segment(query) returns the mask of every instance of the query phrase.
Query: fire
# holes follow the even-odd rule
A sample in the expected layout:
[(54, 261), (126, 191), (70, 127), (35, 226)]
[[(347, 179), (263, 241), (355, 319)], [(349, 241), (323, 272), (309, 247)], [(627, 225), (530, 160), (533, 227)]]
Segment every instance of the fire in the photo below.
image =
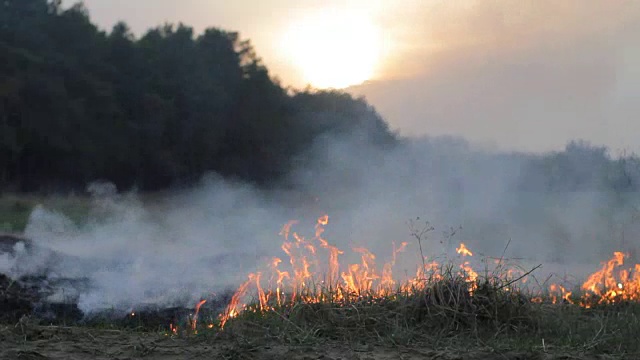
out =
[[(477, 288), (477, 284), (478, 274), (471, 266), (469, 261), (466, 261), (460, 265), (460, 268), (463, 272), (464, 277), (466, 282), (469, 283), (470, 289), (470, 293), (473, 294), (473, 291)], [(455, 251), (463, 257), (469, 256), (473, 256), (473, 253), (466, 247), (464, 243), (461, 243), (459, 247)]]
[(603, 262), (600, 270), (594, 273), (583, 283), (582, 288), (586, 293), (581, 302), (582, 306), (589, 307), (595, 304), (604, 304), (617, 303), (627, 301), (640, 301), (640, 264), (636, 264), (633, 269), (623, 268), (625, 259), (628, 255), (621, 252), (614, 252), (613, 257), (606, 262)]
[(321, 247), (327, 249), (329, 252), (329, 265), (327, 282), (331, 286), (335, 285), (335, 283), (338, 279), (339, 269), (339, 265), (338, 256), (345, 253), (336, 247), (329, 244), (328, 241), (322, 238), (322, 234), (325, 232), (324, 228), (328, 223), (328, 215), (322, 215), (317, 221), (315, 235), (316, 240), (319, 242)]
[[(459, 257), (456, 261), (457, 267), (443, 269), (440, 263), (423, 261), (417, 268), (415, 274), (407, 276), (400, 284), (394, 276), (397, 257), (409, 247), (406, 241), (397, 246), (394, 241), (390, 259), (379, 270), (377, 256), (365, 247), (355, 247), (351, 249), (360, 259), (356, 263), (340, 264), (340, 257), (346, 253), (323, 237), (329, 218), (327, 214), (317, 218), (314, 237), (306, 238), (292, 229), (297, 221), (291, 221), (284, 225), (280, 233), (284, 239), (281, 248), (288, 258), (288, 262), (274, 256), (265, 270), (249, 274), (247, 280), (239, 286), (225, 310), (219, 317), (219, 326), (222, 330), (230, 319), (234, 318), (244, 311), (263, 312), (272, 311), (284, 306), (291, 306), (298, 302), (315, 303), (330, 302), (338, 306), (348, 306), (364, 297), (373, 298), (383, 298), (400, 292), (410, 294), (423, 290), (437, 282), (446, 279), (448, 269), (455, 269), (454, 274), (467, 283), (467, 290), (472, 297), (478, 289), (479, 275), (472, 265), (473, 252), (462, 242), (455, 250)], [(602, 268), (590, 276), (582, 285), (583, 295), (579, 296), (562, 285), (552, 284), (543, 295), (531, 298), (534, 303), (559, 303), (576, 304), (586, 307), (601, 303), (613, 303), (632, 300), (640, 301), (640, 263), (632, 269), (623, 269), (625, 254), (616, 251), (612, 259), (602, 264)], [(521, 286), (527, 286), (528, 273), (518, 269), (508, 268), (501, 258), (492, 260), (500, 278), (508, 280), (503, 291), (516, 291)], [(204, 300), (197, 304), (192, 327), (195, 331), (197, 314)], [(172, 324), (172, 332), (178, 332)]]
[(553, 304), (555, 304), (559, 302), (559, 300), (562, 301), (570, 303), (572, 302), (571, 299), (572, 292), (566, 290), (566, 288), (560, 285), (556, 284), (552, 284), (549, 289), (549, 293), (550, 299)]
[(395, 286), (396, 282), (393, 278), (393, 267), (395, 266), (397, 255), (401, 252), (403, 252), (408, 244), (407, 242), (401, 243), (400, 247), (396, 248), (395, 242), (393, 242), (393, 247), (392, 260), (384, 265), (382, 273), (381, 286), (381, 291), (384, 291), (384, 289), (391, 289)]
[(326, 214), (318, 218), (318, 225), (326, 226), (328, 223), (329, 218)]
[(191, 327), (193, 331), (197, 331), (197, 325), (198, 315), (201, 307), (205, 302), (206, 304), (206, 300), (202, 300), (198, 302), (195, 307), (195, 311), (193, 316), (191, 319)]
[[(393, 271), (398, 255), (406, 250), (408, 243), (403, 241), (398, 247), (394, 242), (390, 261), (384, 263), (381, 272), (377, 265), (377, 256), (368, 249), (363, 247), (352, 248), (353, 252), (359, 255), (360, 262), (347, 264), (342, 267), (338, 258), (345, 253), (323, 237), (329, 218), (326, 214), (317, 219), (315, 226), (315, 236), (308, 239), (291, 229), (297, 222), (291, 221), (284, 225), (280, 233), (284, 239), (281, 249), (289, 258), (288, 264), (290, 270), (279, 269), (285, 263), (279, 258), (273, 258), (270, 263), (271, 277), (264, 278), (262, 272), (249, 274), (248, 279), (239, 287), (225, 311), (220, 317), (220, 327), (223, 329), (228, 320), (249, 309), (265, 312), (271, 309), (298, 301), (313, 303), (324, 301), (330, 301), (340, 304), (355, 300), (363, 296), (384, 297), (400, 290), (407, 292), (423, 289), (428, 281), (442, 279), (439, 262), (431, 262), (418, 268), (414, 277), (407, 280), (403, 285), (399, 286), (393, 275)], [(478, 275), (472, 268), (469, 261), (464, 261), (460, 266), (460, 274), (469, 284), (469, 290), (473, 292)], [(257, 302), (254, 306), (242, 301), (248, 297), (250, 288), (257, 293)], [(462, 243), (457, 251), (463, 257), (473, 255), (471, 251)], [(263, 288), (262, 279), (267, 279), (268, 288)], [(326, 253), (326, 261), (321, 261), (322, 253)]]
[(243, 283), (238, 289), (233, 296), (224, 313), (220, 315), (220, 327), (223, 328), (228, 320), (237, 316), (242, 309), (243, 305), (241, 303), (242, 298), (246, 293), (249, 287), (253, 280), (251, 275), (248, 280)]
[(473, 256), (473, 253), (466, 247), (464, 243), (461, 243), (460, 245), (456, 250), (457, 253), (463, 256)]
[[(635, 302), (640, 301), (640, 264), (636, 264), (633, 268), (625, 268), (625, 259), (630, 256), (622, 252), (614, 252), (612, 258), (607, 261), (602, 263), (600, 269), (589, 276), (580, 287), (582, 294), (575, 299), (571, 298), (575, 293), (558, 284), (552, 284), (549, 288), (549, 299), (551, 303), (558, 303), (561, 301), (565, 303), (576, 304), (586, 308), (590, 308), (599, 304), (612, 304), (631, 301)], [(543, 302), (542, 297), (534, 298), (534, 302)]]

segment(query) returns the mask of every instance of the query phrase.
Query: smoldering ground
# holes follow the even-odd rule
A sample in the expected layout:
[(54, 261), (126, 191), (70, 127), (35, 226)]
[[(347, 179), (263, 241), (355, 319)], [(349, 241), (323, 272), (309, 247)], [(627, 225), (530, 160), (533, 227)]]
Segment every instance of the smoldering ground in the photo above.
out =
[(394, 271), (400, 279), (413, 272), (421, 261), (416, 240), (410, 236), (408, 221), (421, 217), (413, 226), (422, 226), (426, 220), (435, 228), (423, 241), (424, 256), (435, 257), (451, 252), (462, 241), (479, 256), (503, 256), (516, 259), (526, 266), (542, 262), (545, 273), (569, 273), (580, 277), (593, 270), (615, 250), (631, 250), (638, 233), (631, 207), (619, 205), (611, 191), (555, 192), (527, 190), (545, 179), (531, 176), (528, 166), (535, 155), (518, 153), (497, 153), (454, 138), (405, 139), (399, 146), (386, 149), (368, 147), (363, 139), (344, 138), (323, 138), (314, 145), (300, 167), (291, 173), (287, 187), (267, 190), (209, 175), (194, 188), (172, 192), (152, 201), (128, 191), (99, 193), (94, 186), (93, 207), (83, 224), (76, 224), (62, 215), (38, 206), (31, 215), (25, 234), (34, 244), (28, 248), (17, 243), (12, 252), (3, 254), (0, 260), (1, 271), (15, 278), (27, 275), (45, 275), (50, 278), (85, 279), (82, 287), (67, 286), (50, 295), (50, 301), (74, 300), (84, 312), (108, 308), (128, 310), (147, 304), (190, 306), (202, 297), (212, 297), (241, 283), (249, 272), (266, 270), (273, 256), (289, 261), (281, 248), (280, 228), (291, 219), (300, 221), (293, 229), (303, 235), (313, 237), (316, 217), (327, 213), (330, 220), (323, 237), (344, 251), (340, 263), (358, 262), (358, 254), (351, 251), (352, 247), (366, 247), (376, 255), (379, 265), (390, 259), (394, 243), (409, 241), (407, 249), (399, 258)]

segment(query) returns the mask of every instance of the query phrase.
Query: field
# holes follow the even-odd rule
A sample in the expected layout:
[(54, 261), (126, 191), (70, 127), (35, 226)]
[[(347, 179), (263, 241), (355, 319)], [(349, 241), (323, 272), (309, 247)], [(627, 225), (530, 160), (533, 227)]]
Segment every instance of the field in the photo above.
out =
[(497, 353), (489, 350), (462, 351), (448, 350), (435, 351), (420, 346), (378, 347), (380, 346), (353, 347), (343, 343), (326, 343), (315, 345), (304, 345), (292, 346), (275, 343), (265, 344), (240, 343), (235, 341), (206, 338), (184, 338), (178, 339), (148, 334), (120, 331), (111, 331), (71, 328), (42, 330), (42, 338), (24, 341), (20, 335), (13, 338), (3, 337), (3, 348), (0, 352), (0, 357), (4, 359), (133, 359), (138, 358), (165, 359), (280, 359), (313, 360), (317, 359), (332, 360), (342, 359), (349, 360), (424, 359), (485, 359), (489, 358), (512, 359), (590, 359), (586, 356), (554, 355), (542, 353), (518, 352)]
[(162, 359), (274, 359), (278, 358), (307, 359), (625, 359), (638, 358), (637, 334), (640, 329), (640, 307), (636, 304), (609, 304), (589, 309), (571, 304), (552, 304), (549, 297), (543, 304), (523, 300), (520, 294), (502, 292), (490, 287), (477, 289), (478, 293), (471, 297), (465, 295), (466, 284), (447, 282), (436, 283), (426, 292), (408, 296), (377, 298), (362, 297), (349, 303), (341, 302), (310, 303), (305, 301), (288, 304), (262, 312), (246, 310), (228, 322), (221, 331), (218, 323), (210, 330), (208, 320), (216, 321), (217, 313), (210, 308), (201, 308), (199, 325), (182, 322), (175, 326), (153, 326), (160, 314), (152, 312), (142, 313), (111, 321), (97, 320), (71, 325), (44, 325), (35, 318), (25, 316), (17, 321), (0, 326), (0, 358), (13, 359), (132, 359), (139, 358)]
[(20, 335), (11, 336), (1, 335), (3, 343), (0, 358), (7, 359), (129, 359), (139, 358), (169, 360), (178, 359), (258, 359), (335, 360), (342, 359), (346, 360), (437, 359), (441, 360), (482, 359), (608, 359), (617, 357), (588, 355), (580, 352), (543, 351), (542, 349), (535, 351), (502, 351), (479, 346), (474, 349), (458, 348), (445, 348), (434, 350), (424, 345), (416, 344), (408, 346), (355, 346), (339, 342), (327, 342), (311, 345), (289, 345), (265, 341), (253, 343), (205, 337), (195, 338), (172, 338), (150, 334), (122, 331), (112, 331), (77, 328), (45, 328), (40, 330), (40, 337), (26, 340)]
[[(462, 244), (456, 249), (458, 257), (442, 263), (424, 262), (415, 275), (402, 282), (392, 280), (393, 261), (377, 269), (371, 254), (365, 249), (357, 250), (362, 256), (361, 263), (341, 267), (337, 260), (338, 249), (329, 244), (322, 236), (328, 217), (317, 219), (315, 237), (304, 238), (285, 225), (283, 249), (289, 257), (291, 268), (278, 267), (278, 260), (266, 272), (250, 274), (246, 282), (215, 299), (205, 299), (189, 308), (142, 308), (128, 314), (103, 312), (84, 317), (75, 304), (43, 304), (39, 291), (49, 279), (27, 278), (14, 281), (0, 274), (0, 358), (13, 359), (212, 359), (403, 359), (635, 359), (640, 357), (640, 345), (637, 340), (640, 329), (640, 275), (637, 268), (624, 263), (626, 255), (618, 252), (608, 261), (594, 267), (592, 276), (581, 284), (548, 284), (535, 279), (536, 268), (523, 269), (505, 259), (482, 259), (483, 268), (472, 267), (472, 252)], [(44, 199), (32, 198), (2, 197), (2, 219), (7, 231), (21, 232), (32, 207)], [(86, 198), (46, 199), (49, 206), (81, 223), (90, 206)], [(316, 250), (327, 251), (329, 258), (325, 273), (309, 271), (318, 260)], [(25, 240), (15, 236), (3, 236), (7, 250), (16, 242)], [(417, 232), (416, 241), (420, 244), (422, 232)]]
[(61, 212), (74, 221), (81, 222), (85, 219), (87, 213), (91, 206), (90, 201), (87, 197), (77, 196), (51, 196), (45, 197), (41, 196), (27, 195), (1, 194), (0, 197), (0, 233), (21, 233), (26, 227), (30, 214), (34, 207), (40, 204), (50, 209)]

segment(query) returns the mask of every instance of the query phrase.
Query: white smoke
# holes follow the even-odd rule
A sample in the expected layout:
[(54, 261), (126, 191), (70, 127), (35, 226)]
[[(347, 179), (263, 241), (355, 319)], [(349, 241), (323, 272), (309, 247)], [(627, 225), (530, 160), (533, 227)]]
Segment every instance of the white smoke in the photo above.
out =
[[(409, 139), (395, 149), (373, 149), (350, 139), (323, 139), (310, 150), (315, 166), (305, 166), (290, 177), (295, 189), (275, 191), (259, 190), (249, 185), (225, 180), (214, 176), (206, 177), (199, 186), (153, 199), (133, 193), (103, 194), (93, 197), (94, 205), (85, 223), (78, 225), (58, 213), (39, 207), (33, 211), (25, 235), (34, 242), (34, 250), (0, 258), (0, 266), (14, 277), (37, 273), (62, 278), (87, 279), (89, 286), (79, 292), (79, 306), (84, 311), (113, 307), (125, 309), (143, 304), (170, 305), (193, 305), (198, 299), (241, 284), (249, 272), (264, 269), (273, 257), (287, 258), (280, 248), (282, 241), (279, 232), (283, 224), (292, 219), (301, 220), (295, 230), (312, 237), (316, 218), (325, 213), (331, 216), (324, 237), (343, 250), (342, 263), (358, 260), (358, 255), (350, 251), (353, 246), (364, 246), (376, 254), (380, 265), (391, 256), (393, 242), (409, 241), (409, 246), (396, 265), (396, 274), (412, 274), (419, 262), (417, 243), (411, 238), (407, 221), (420, 217), (436, 227), (423, 244), (425, 255), (435, 257), (463, 242), (477, 254), (500, 257), (508, 243), (506, 257), (519, 258), (524, 265), (544, 263), (549, 271), (583, 272), (584, 268), (593, 269), (621, 245), (619, 234), (624, 227), (627, 243), (639, 233), (626, 210), (614, 207), (608, 193), (536, 193), (518, 190), (516, 184), (537, 179), (523, 179), (522, 171), (530, 155), (497, 153), (451, 138), (429, 139)], [(443, 234), (458, 229), (450, 241)]]

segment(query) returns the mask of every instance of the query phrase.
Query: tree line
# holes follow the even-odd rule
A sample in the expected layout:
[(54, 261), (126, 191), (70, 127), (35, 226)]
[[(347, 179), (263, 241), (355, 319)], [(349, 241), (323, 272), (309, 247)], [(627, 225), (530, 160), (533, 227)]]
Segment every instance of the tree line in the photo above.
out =
[(522, 169), (522, 179), (519, 184), (519, 190), (539, 192), (571, 192), (606, 191), (621, 194), (640, 191), (640, 158), (635, 154), (623, 153), (616, 157), (612, 157), (607, 146), (597, 146), (585, 141), (571, 141), (566, 145), (565, 150), (536, 155), (521, 155), (524, 165)]
[(4, 0), (0, 4), (0, 187), (17, 191), (67, 190), (82, 187), (92, 180), (105, 179), (113, 182), (120, 188), (136, 187), (142, 190), (154, 190), (193, 183), (208, 171), (262, 185), (270, 185), (281, 180), (315, 139), (328, 134), (347, 134), (362, 131), (368, 142), (381, 146), (394, 145), (398, 139), (382, 118), (365, 100), (337, 91), (293, 90), (285, 88), (270, 74), (248, 40), (243, 40), (238, 33), (210, 27), (198, 35), (190, 26), (166, 24), (149, 30), (137, 39), (125, 23), (117, 23), (110, 32), (101, 31), (93, 24), (85, 7), (80, 3), (64, 9), (60, 0)]
[[(265, 186), (282, 183), (291, 170), (311, 161), (305, 154), (317, 140), (328, 137), (352, 136), (375, 146), (392, 146), (403, 143), (376, 111), (364, 100), (339, 91), (292, 90), (284, 87), (270, 74), (248, 40), (242, 39), (238, 33), (211, 27), (198, 35), (189, 26), (168, 24), (151, 29), (137, 39), (125, 23), (118, 23), (108, 32), (102, 31), (93, 24), (85, 7), (81, 3), (64, 9), (60, 0), (0, 0), (0, 190), (27, 191), (48, 191), (82, 189), (93, 180), (108, 180), (125, 189), (155, 190), (192, 184), (208, 172)], [(606, 189), (623, 192), (640, 190), (640, 159), (634, 155), (612, 159), (606, 148), (572, 141), (563, 151), (541, 154), (512, 154), (521, 166), (522, 181), (517, 186), (522, 191), (585, 191)]]

